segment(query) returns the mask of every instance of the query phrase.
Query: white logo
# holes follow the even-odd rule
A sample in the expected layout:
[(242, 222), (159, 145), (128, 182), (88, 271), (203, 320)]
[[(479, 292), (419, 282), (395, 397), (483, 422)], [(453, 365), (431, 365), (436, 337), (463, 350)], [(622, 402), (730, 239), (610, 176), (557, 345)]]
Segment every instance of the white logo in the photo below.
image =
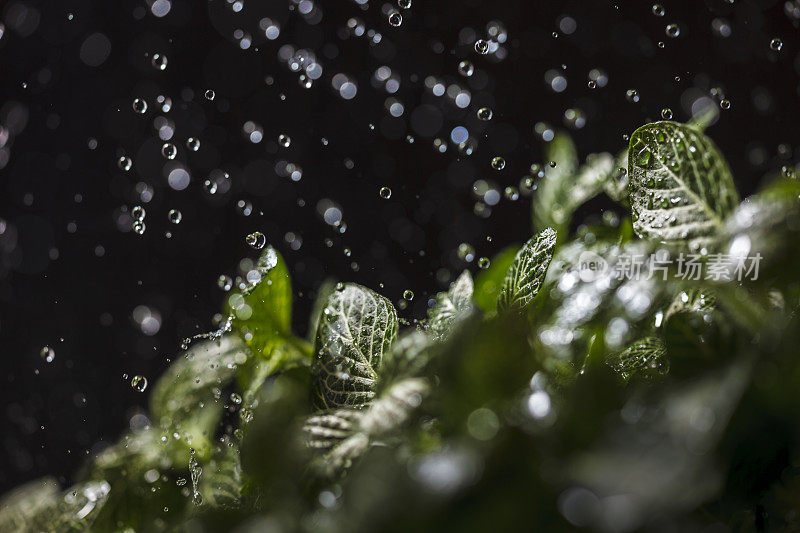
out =
[(597, 279), (601, 276), (606, 273), (609, 267), (607, 262), (603, 257), (596, 253), (591, 251), (584, 251), (580, 254), (577, 267), (581, 280), (585, 282), (591, 282)]

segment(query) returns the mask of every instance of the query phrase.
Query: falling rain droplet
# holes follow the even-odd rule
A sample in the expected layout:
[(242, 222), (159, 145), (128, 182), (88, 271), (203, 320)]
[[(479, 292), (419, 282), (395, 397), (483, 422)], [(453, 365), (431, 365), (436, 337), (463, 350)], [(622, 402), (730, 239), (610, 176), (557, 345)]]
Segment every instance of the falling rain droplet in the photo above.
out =
[(674, 23), (670, 24), (668, 24), (665, 29), (665, 32), (667, 36), (671, 38), (675, 38), (679, 37), (680, 33), (680, 29), (678, 25)]
[(414, 295), (413, 291), (409, 290), (405, 290), (403, 294), (403, 298), (408, 301), (412, 301), (414, 297)]
[(279, 134), (278, 141), (280, 145), (284, 148), (289, 148), (291, 144), (291, 138), (287, 135), (283, 134)]
[(170, 143), (164, 143), (161, 152), (164, 157), (171, 160), (175, 158), (177, 154), (177, 149), (174, 144)]
[(131, 384), (132, 388), (139, 392), (144, 392), (148, 385), (147, 379), (143, 376), (139, 375), (135, 375), (131, 380)]
[(730, 109), (731, 105), (731, 104), (730, 100), (726, 99), (724, 99), (720, 101), (720, 105), (721, 109), (726, 110)]
[(45, 346), (41, 349), (40, 354), (41, 357), (45, 362), (50, 363), (54, 361), (55, 355), (55, 351), (49, 346)]
[(652, 12), (655, 16), (662, 17), (665, 15), (665, 10), (663, 6), (659, 4), (653, 4), (652, 7)]
[(491, 263), (489, 258), (485, 257), (481, 257), (478, 261), (478, 267), (482, 269), (488, 269)]
[(398, 0), (397, 2), (399, 7), (403, 9), (410, 9), (412, 5), (412, 0)]
[(459, 258), (464, 261), (468, 262), (472, 262), (474, 258), (475, 254), (475, 250), (473, 246), (467, 243), (461, 243), (458, 248), (457, 253)]
[(488, 121), (492, 119), (493, 113), (491, 109), (487, 107), (483, 107), (477, 110), (477, 117), (482, 121)]
[(254, 232), (246, 236), (246, 243), (251, 247), (258, 250), (263, 249), (266, 244), (266, 237), (260, 232)]
[(459, 74), (465, 77), (471, 77), (474, 72), (474, 66), (470, 61), (464, 60), (458, 64), (458, 70)]
[(781, 39), (779, 38), (773, 38), (770, 42), (770, 48), (774, 51), (779, 51), (783, 48), (783, 43)]
[(158, 53), (154, 53), (151, 59), (152, 66), (158, 70), (163, 71), (167, 69), (168, 60), (166, 56), (162, 54)]
[(394, 10), (389, 13), (388, 19), (391, 26), (395, 27), (399, 27), (402, 23), (403, 19), (401, 13)]
[(209, 89), (205, 91), (205, 97), (207, 100), (212, 101), (215, 99), (215, 91)]
[(143, 114), (147, 112), (148, 106), (146, 101), (139, 98), (135, 98), (132, 103), (132, 107), (135, 112), (139, 114)]
[(634, 103), (640, 102), (639, 101), (640, 97), (639, 96), (638, 91), (635, 89), (630, 89), (626, 91), (626, 98), (629, 102)]
[(130, 170), (132, 167), (133, 162), (132, 162), (131, 158), (130, 158), (126, 156), (123, 156), (119, 158), (117, 162), (117, 166), (122, 170), (126, 172)]
[(388, 187), (381, 187), (379, 191), (379, 194), (381, 198), (385, 199), (389, 199), (391, 196), (392, 192), (390, 188)]
[(671, 109), (669, 108), (663, 108), (661, 112), (661, 115), (664, 120), (671, 120), (673, 117), (673, 113)]
[(489, 49), (489, 44), (486, 40), (482, 39), (478, 39), (475, 43), (474, 47), (476, 52), (482, 55), (488, 54)]
[(200, 140), (194, 137), (189, 137), (186, 141), (186, 146), (189, 150), (194, 152), (198, 151), (200, 147)]
[(223, 274), (224, 275), (220, 275), (217, 281), (217, 284), (219, 288), (226, 292), (231, 290), (233, 285), (233, 281), (231, 277)]
[(182, 218), (182, 214), (179, 210), (173, 209), (171, 209), (168, 213), (168, 219), (171, 223), (175, 224), (179, 224), (181, 222)]
[(494, 170), (499, 171), (504, 169), (506, 163), (503, 157), (498, 156), (493, 158), (491, 162), (491, 166)]

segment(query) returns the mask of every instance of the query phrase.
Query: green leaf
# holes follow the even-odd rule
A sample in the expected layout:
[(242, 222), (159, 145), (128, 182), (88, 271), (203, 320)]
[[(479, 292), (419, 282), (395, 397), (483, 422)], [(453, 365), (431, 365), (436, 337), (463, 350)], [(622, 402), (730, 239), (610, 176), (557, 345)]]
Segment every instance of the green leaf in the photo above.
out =
[(86, 479), (94, 481), (106, 481), (111, 487), (108, 499), (96, 518), (94, 531), (117, 531), (126, 527), (139, 531), (149, 531), (167, 524), (179, 522), (183, 515), (175, 511), (185, 506), (186, 498), (181, 492), (182, 488), (175, 483), (177, 478), (186, 475), (188, 453), (183, 442), (150, 428), (126, 433), (118, 442), (102, 451), (91, 463)]
[(431, 360), (439, 350), (439, 346), (432, 337), (418, 330), (411, 330), (403, 333), (385, 355), (380, 375), (380, 385), (382, 389), (391, 384), (400, 378), (416, 377), (422, 375)]
[(665, 241), (686, 241), (695, 248), (706, 244), (722, 230), (724, 218), (737, 206), (738, 196), (729, 167), (715, 145), (695, 127), (671, 122), (659, 122), (646, 125), (635, 131), (630, 140), (629, 175), (630, 198), (635, 231), (640, 237)]
[(534, 231), (541, 231), (548, 227), (556, 228), (559, 235), (564, 234), (576, 209), (601, 191), (614, 166), (614, 157), (607, 153), (593, 154), (587, 157), (586, 164), (579, 169), (577, 151), (568, 134), (559, 131), (553, 140), (547, 144), (545, 156), (548, 161), (556, 163), (555, 167), (547, 165), (544, 177), (538, 182), (532, 205), (533, 225)]
[(566, 470), (572, 482), (589, 489), (599, 498), (622, 494), (635, 494), (639, 512), (630, 516), (625, 528), (630, 531), (642, 529), (645, 521), (654, 516), (669, 516), (694, 508), (717, 494), (724, 479), (712, 451), (724, 435), (729, 421), (748, 385), (753, 365), (747, 358), (737, 360), (723, 369), (664, 390), (658, 399), (632, 399), (628, 407), (636, 413), (628, 420), (611, 428), (607, 435), (579, 453)]
[(49, 477), (29, 482), (11, 491), (0, 498), (0, 532), (23, 532), (34, 517), (47, 511), (57, 505), (59, 493), (59, 485), (55, 479)]
[(274, 344), (282, 339), (290, 337), (292, 298), (291, 280), (284, 260), (276, 250), (269, 245), (260, 257), (254, 270), (257, 281), (251, 283), (245, 290), (231, 294), (226, 301), (227, 312), (233, 317), (233, 327), (239, 332), (246, 343), (256, 354), (268, 354)]
[(552, 259), (557, 237), (556, 232), (551, 228), (546, 228), (529, 240), (517, 254), (504, 280), (497, 302), (497, 306), (500, 311), (511, 309), (524, 309), (537, 294), (544, 280), (549, 265)]
[(680, 292), (673, 301), (664, 313), (663, 322), (668, 322), (671, 316), (677, 313), (684, 312), (696, 312), (709, 311), (715, 307), (716, 302), (716, 298), (712, 292), (692, 288)]
[(628, 149), (618, 154), (614, 162), (613, 169), (606, 179), (603, 183), (603, 189), (607, 196), (613, 200), (620, 203), (627, 202), (628, 198), (627, 192), (629, 179), (628, 176)]
[(210, 448), (210, 442), (226, 401), (220, 392), (233, 380), (239, 367), (248, 361), (247, 349), (242, 341), (231, 335), (225, 335), (217, 341), (209, 341), (193, 346), (171, 365), (155, 385), (150, 402), (153, 419), (165, 433), (171, 435), (178, 434), (186, 444), (187, 450), (190, 446), (203, 456)]
[(657, 337), (647, 337), (637, 341), (621, 352), (610, 355), (605, 361), (626, 381), (635, 375), (655, 376), (666, 374), (669, 370), (666, 355), (666, 349), (662, 340)]
[(337, 284), (332, 278), (327, 278), (321, 285), (317, 291), (317, 294), (312, 309), (309, 321), (309, 325), (307, 337), (308, 341), (314, 343), (319, 321), (325, 307), (330, 296), (336, 289)]
[(242, 494), (243, 479), (238, 446), (226, 435), (217, 445), (213, 457), (204, 467), (198, 490), (202, 498), (202, 507), (209, 506), (213, 508), (235, 508), (239, 506)]
[(267, 358), (252, 358), (247, 366), (238, 373), (239, 388), (242, 392), (242, 403), (239, 411), (241, 428), (247, 427), (252, 418), (254, 410), (259, 400), (259, 393), (264, 384), (272, 375), (299, 367), (307, 368), (310, 363), (310, 359), (306, 353), (300, 349), (293, 343), (285, 343), (274, 346)]
[(421, 404), (423, 399), (431, 391), (427, 380), (420, 378), (409, 378), (400, 380), (389, 387), (365, 410), (341, 409), (319, 414), (308, 418), (303, 428), (306, 444), (310, 449), (326, 452), (314, 462), (313, 467), (323, 478), (332, 478), (341, 474), (351, 466), (354, 460), (361, 456), (375, 440), (391, 436), (409, 422), (412, 414)]
[(0, 500), (0, 531), (14, 533), (49, 531), (62, 533), (86, 531), (93, 523), (106, 502), (111, 488), (106, 481), (91, 481), (75, 485), (61, 493), (56, 482), (47, 478), (29, 483), (17, 489)]
[(513, 245), (506, 248), (492, 258), (489, 268), (481, 271), (477, 274), (474, 285), (473, 301), (477, 307), (486, 313), (496, 311), (498, 296), (500, 292), (506, 275), (520, 248), (518, 245)]
[(448, 333), (456, 320), (472, 308), (471, 300), (474, 288), (472, 277), (469, 271), (465, 270), (450, 287), (448, 292), (437, 294), (436, 303), (428, 312), (428, 319), (426, 325), (426, 329), (439, 339)]
[(366, 288), (353, 284), (345, 284), (330, 296), (319, 323), (315, 345), (315, 357), (312, 368), (313, 378), (312, 402), (317, 410), (324, 410), (345, 407), (362, 407), (370, 402), (375, 394), (374, 390), (383, 356), (397, 336), (398, 326), (396, 311), (389, 300)]
[[(728, 218), (716, 244), (717, 249), (728, 255), (733, 267), (738, 260), (743, 259), (760, 257), (757, 280), (752, 280), (753, 275), (743, 277), (747, 283), (764, 285), (770, 288), (784, 288), (795, 283), (800, 262), (800, 248), (796, 244), (800, 235), (800, 182), (793, 179), (784, 179), (771, 184), (763, 191), (743, 201)], [(753, 266), (750, 261), (747, 266)]]

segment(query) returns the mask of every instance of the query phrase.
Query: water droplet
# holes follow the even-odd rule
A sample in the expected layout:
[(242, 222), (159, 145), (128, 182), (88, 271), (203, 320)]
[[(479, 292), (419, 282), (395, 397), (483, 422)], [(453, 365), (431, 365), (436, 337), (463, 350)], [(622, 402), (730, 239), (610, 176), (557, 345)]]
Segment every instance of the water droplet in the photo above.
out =
[(506, 163), (503, 157), (497, 156), (493, 158), (491, 162), (491, 166), (494, 170), (498, 171), (502, 170), (505, 166)]
[(504, 188), (504, 193), (505, 197), (509, 200), (514, 201), (518, 200), (520, 194), (518, 189), (515, 187), (511, 186)]
[(205, 91), (205, 98), (210, 101), (213, 101), (215, 98), (215, 91), (211, 89), (209, 89)]
[(458, 248), (457, 253), (458, 257), (462, 260), (468, 262), (472, 262), (475, 256), (475, 250), (473, 246), (467, 243), (461, 243)]
[(652, 12), (655, 16), (662, 17), (665, 15), (665, 10), (663, 6), (659, 4), (653, 4), (652, 7)]
[(197, 506), (201, 505), (203, 501), (202, 495), (199, 490), (200, 480), (202, 473), (202, 468), (195, 457), (195, 453), (194, 449), (191, 449), (189, 463), (190, 476), (192, 487), (192, 503)]
[(670, 24), (668, 24), (665, 29), (665, 32), (668, 37), (673, 38), (677, 38), (680, 34), (680, 29), (678, 25), (674, 23)]
[(661, 112), (661, 115), (664, 120), (671, 120), (673, 117), (673, 113), (671, 109), (669, 108), (663, 108)]
[(55, 355), (55, 351), (49, 346), (45, 346), (41, 349), (40, 354), (41, 357), (45, 362), (50, 363), (54, 361)]
[(147, 379), (143, 376), (139, 375), (135, 375), (131, 380), (131, 384), (132, 388), (133, 388), (139, 392), (144, 392), (148, 385)]
[(230, 398), (231, 402), (239, 406), (242, 402), (242, 398), (239, 394), (235, 393), (231, 393)]
[(412, 301), (414, 297), (414, 295), (413, 291), (409, 290), (405, 290), (403, 294), (403, 298), (407, 301)]
[(117, 162), (117, 166), (122, 170), (126, 172), (130, 170), (132, 167), (133, 162), (132, 162), (131, 158), (126, 156), (121, 156)]
[(253, 248), (258, 250), (263, 249), (266, 244), (266, 237), (260, 232), (254, 232), (246, 236), (246, 243)]
[(158, 53), (154, 53), (151, 59), (152, 66), (158, 70), (163, 71), (167, 68), (168, 60), (166, 56), (162, 54)]
[(224, 275), (220, 275), (217, 281), (217, 284), (219, 288), (226, 292), (230, 291), (233, 285), (233, 281), (231, 277), (223, 274)]
[(399, 7), (403, 9), (410, 9), (412, 4), (412, 0), (398, 0), (397, 2)]
[(388, 199), (391, 197), (392, 192), (390, 188), (388, 187), (381, 187), (380, 191), (379, 189), (379, 194), (381, 198)]
[(135, 233), (139, 235), (143, 235), (144, 234), (146, 230), (146, 226), (144, 222), (140, 220), (136, 220), (133, 224), (132, 227)]
[(200, 140), (194, 137), (189, 137), (186, 141), (186, 147), (191, 151), (195, 152), (199, 150), (200, 146)]
[(146, 215), (146, 211), (145, 210), (142, 206), (138, 205), (133, 207), (131, 213), (134, 219), (138, 220), (142, 220), (144, 219)]
[(280, 145), (284, 148), (289, 148), (291, 144), (291, 138), (287, 135), (283, 134), (279, 134), (278, 141)]
[(478, 39), (475, 43), (474, 47), (476, 52), (482, 55), (488, 54), (489, 49), (489, 44), (486, 40), (482, 39)]
[(485, 257), (481, 257), (478, 261), (478, 267), (482, 269), (488, 269), (491, 263), (489, 258)]
[(163, 156), (166, 158), (171, 160), (175, 158), (177, 154), (177, 149), (174, 144), (170, 143), (164, 143), (161, 150)]
[(724, 99), (720, 101), (720, 105), (721, 109), (726, 110), (730, 109), (731, 105), (731, 104), (730, 100), (726, 99)]
[(397, 11), (393, 10), (389, 14), (388, 19), (391, 26), (395, 27), (399, 27), (402, 23), (403, 19), (401, 14)]
[(239, 200), (237, 203), (237, 210), (241, 215), (246, 216), (250, 216), (252, 212), (253, 208), (252, 203), (248, 201), (244, 200)]
[(593, 89), (594, 89), (597, 87), (597, 83), (593, 80), (589, 80), (587, 83), (588, 88)]
[(769, 47), (774, 51), (779, 51), (783, 48), (783, 43), (781, 39), (779, 38), (773, 38), (770, 42)]
[(218, 187), (217, 182), (211, 179), (206, 179), (204, 182), (204, 188), (208, 194), (214, 195), (217, 191)]
[(639, 96), (638, 91), (635, 89), (630, 89), (626, 91), (626, 98), (629, 102), (634, 103), (640, 102), (639, 101), (640, 97)]
[(478, 119), (482, 121), (488, 121), (492, 119), (493, 113), (491, 109), (487, 107), (483, 107), (479, 109), (478, 108), (477, 115)]
[(458, 70), (459, 74), (465, 77), (469, 77), (473, 75), (474, 71), (474, 66), (470, 61), (466, 60), (462, 60), (458, 66)]
[(171, 209), (168, 213), (168, 219), (171, 223), (175, 224), (179, 224), (181, 222), (182, 218), (182, 214), (179, 210), (173, 209)]
[(135, 112), (139, 114), (143, 114), (147, 112), (148, 106), (146, 101), (139, 98), (135, 98), (132, 103), (132, 107)]

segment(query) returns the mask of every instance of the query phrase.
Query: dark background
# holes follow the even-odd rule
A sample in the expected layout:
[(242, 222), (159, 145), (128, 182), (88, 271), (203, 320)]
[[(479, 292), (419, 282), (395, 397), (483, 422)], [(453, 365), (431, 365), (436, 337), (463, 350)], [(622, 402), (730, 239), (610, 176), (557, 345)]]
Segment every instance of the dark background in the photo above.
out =
[[(664, 1), (665, 17), (654, 16), (649, 2), (493, 0), (415, 1), (399, 28), (389, 26), (384, 3), (371, 2), (368, 9), (344, 0), (320, 2), (309, 21), (290, 0), (247, 0), (239, 14), (224, 0), (173, 0), (169, 14), (158, 19), (143, 0), (13, 0), (0, 2), (4, 27), (0, 47), (0, 490), (48, 473), (69, 478), (91, 452), (116, 438), (134, 415), (146, 408), (147, 395), (131, 389), (130, 377), (139, 373), (153, 382), (178, 351), (182, 338), (212, 329), (225, 293), (216, 284), (220, 274), (236, 275), (240, 258), (257, 256), (243, 237), (261, 230), (289, 262), (295, 286), (295, 329), (304, 335), (314, 291), (326, 277), (361, 282), (399, 303), (408, 288), (416, 295), (400, 316), (422, 319), (429, 298), (463, 268), (478, 269), (457, 257), (456, 247), (464, 241), (488, 258), (510, 243), (524, 241), (530, 234), (529, 198), (501, 199), (488, 217), (475, 214), (474, 180), (491, 180), (500, 188), (517, 185), (532, 163), (541, 162), (543, 142), (533, 130), (537, 121), (564, 128), (564, 110), (581, 109), (586, 125), (571, 130), (582, 154), (624, 148), (624, 136), (670, 107), (676, 120), (689, 120), (692, 102), (701, 97), (732, 102), (708, 132), (727, 156), (743, 196), (754, 191), (764, 175), (790, 164), (798, 147), (798, 23), (783, 1), (716, 0)], [(312, 50), (325, 72), (308, 90), (277, 53), (286, 44)], [(477, 55), (472, 45), (494, 19), (508, 32), (504, 58)], [(471, 104), (464, 110), (424, 88), (426, 76), (471, 91)], [(173, 122), (178, 156), (166, 161), (153, 123), (160, 115)], [(346, 232), (324, 223), (316, 206), (324, 199), (336, 202), (343, 212)], [(478, 143), (477, 151), (466, 157), (448, 138), (457, 124), (467, 127)], [(394, 96), (370, 83), (374, 71), (386, 64), (402, 83)], [(357, 82), (358, 96), (347, 102), (331, 87), (331, 78), (341, 71)], [(146, 335), (134, 317), (136, 307), (145, 305), (161, 324), (155, 335)], [(191, 174), (191, 185), (181, 192), (168, 187), (166, 175), (178, 163)], [(378, 45), (345, 31), (351, 16), (382, 35)], [(130, 209), (137, 204), (145, 207), (147, 230), (141, 236), (131, 231)], [(281, 23), (280, 38), (268, 42), (257, 25), (264, 16)], [(302, 167), (302, 180), (295, 182), (274, 170), (281, 159)], [(566, 90), (556, 94), (545, 81), (545, 72), (555, 69), (569, 81)], [(241, 132), (247, 120), (261, 125), (265, 140), (254, 145)], [(400, 118), (390, 118), (384, 103), (389, 96), (403, 102), (406, 112)], [(606, 87), (588, 88), (589, 72), (597, 67), (609, 76)], [(230, 173), (212, 196), (202, 184), (223, 171)], [(238, 28), (253, 36), (253, 46), (243, 50), (233, 33)], [(475, 64), (473, 77), (460, 76), (457, 67), (462, 58)], [(133, 98), (144, 98), (150, 107), (143, 116), (132, 112)], [(147, 54), (167, 55), (167, 69), (156, 70)], [(491, 122), (478, 121), (475, 111), (484, 105), (494, 110)], [(130, 172), (119, 170), (116, 159), (126, 154), (134, 160)], [(182, 223), (173, 226), (166, 217), (170, 208), (182, 211)], [(187, 151), (184, 140), (192, 135), (202, 142), (198, 152)], [(612, 204), (599, 198), (584, 210), (596, 213)], [(236, 205), (241, 200), (252, 202), (253, 214), (244, 217)], [(173, 99), (170, 112), (159, 110), (158, 94)], [(560, 29), (567, 15), (578, 27), (571, 35)], [(433, 149), (435, 136), (449, 141), (445, 154)], [(681, 36), (668, 39), (665, 26), (678, 23)], [(508, 162), (501, 172), (489, 166), (498, 154)], [(39, 355), (46, 344), (56, 353), (50, 364)], [(277, 146), (281, 132), (292, 137), (289, 149)], [(298, 250), (291, 249), (287, 231), (303, 240)], [(637, 89), (640, 102), (628, 102), (626, 90)], [(773, 37), (783, 39), (782, 51), (769, 49)], [(391, 199), (380, 198), (381, 186), (391, 187)], [(203, 97), (207, 88), (216, 91), (213, 102)], [(728, 24), (729, 37), (714, 29)]]

